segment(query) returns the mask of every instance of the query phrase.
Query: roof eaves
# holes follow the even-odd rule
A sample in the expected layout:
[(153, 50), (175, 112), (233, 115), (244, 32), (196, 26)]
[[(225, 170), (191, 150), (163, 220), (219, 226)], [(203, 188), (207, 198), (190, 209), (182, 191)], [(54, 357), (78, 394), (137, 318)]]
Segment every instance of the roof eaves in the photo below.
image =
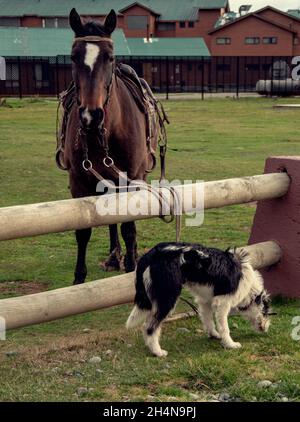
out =
[(262, 8), (256, 11), (255, 10), (255, 14), (258, 14), (266, 10), (271, 10), (285, 16), (299, 21), (300, 20), (300, 16), (299, 18), (295, 16), (280, 10), (271, 6), (266, 6)]
[(297, 31), (273, 21), (269, 19), (264, 18), (256, 13), (250, 13), (246, 15), (236, 19), (223, 25), (213, 29), (213, 30), (208, 32), (209, 35), (235, 24), (244, 20), (250, 17), (254, 17), (260, 20), (278, 27), (289, 32), (291, 32), (296, 34), (298, 32)]
[(145, 9), (146, 10), (157, 16), (160, 16), (161, 14), (155, 11), (142, 3), (138, 2), (135, 2), (119, 10), (119, 12), (123, 14), (124, 11), (128, 10), (133, 7), (136, 6), (138, 6)]
[[(199, 7), (197, 7), (201, 10), (218, 10), (220, 9), (220, 6), (216, 6), (211, 6), (209, 3), (210, 0), (209, 0), (207, 4), (208, 5), (203, 5)], [(229, 4), (229, 0), (224, 0), (223, 5), (224, 6), (221, 6), (222, 7), (227, 8)]]

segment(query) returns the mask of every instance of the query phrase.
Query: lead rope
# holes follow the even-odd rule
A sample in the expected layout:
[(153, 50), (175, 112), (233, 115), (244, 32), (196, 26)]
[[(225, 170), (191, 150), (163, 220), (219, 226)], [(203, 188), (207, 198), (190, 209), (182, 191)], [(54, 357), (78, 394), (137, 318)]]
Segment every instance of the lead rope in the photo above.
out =
[[(167, 150), (167, 136), (165, 127), (164, 123), (170, 123), (163, 106), (160, 101), (156, 100), (155, 103), (155, 108), (158, 118), (160, 130), (159, 140), (158, 144), (160, 149), (160, 161), (161, 169), (160, 184), (164, 184), (163, 183), (166, 177), (165, 172), (165, 158)], [(176, 242), (180, 242), (180, 238), (182, 223), (182, 201), (181, 197), (177, 191), (173, 187), (169, 187), (169, 189), (173, 199), (173, 212), (171, 215), (171, 219), (168, 221), (164, 215), (160, 217), (167, 223), (171, 223), (175, 217), (176, 235)]]
[[(114, 190), (118, 189), (120, 193), (124, 188), (128, 189), (128, 183), (131, 183), (129, 188), (145, 190), (154, 195), (154, 197), (159, 201), (160, 217), (165, 223), (171, 223), (175, 217), (176, 225), (176, 242), (179, 242), (180, 239), (181, 225), (182, 201), (179, 193), (174, 187), (164, 186), (163, 185), (158, 189), (144, 182), (137, 181), (123, 176), (123, 174), (115, 165), (113, 160), (109, 155), (107, 149), (103, 160), (103, 164), (114, 172), (118, 178), (123, 179), (124, 183), (124, 187), (120, 187), (116, 188), (113, 184), (106, 180), (99, 172), (94, 169), (91, 161), (88, 156), (88, 148), (86, 139), (86, 135), (80, 127), (78, 136), (81, 136), (83, 147), (83, 153), (84, 159), (82, 163), (83, 169), (88, 172), (89, 172), (106, 187), (109, 189)], [(171, 218), (167, 220), (167, 216), (163, 212), (168, 206), (170, 204), (170, 212)], [(172, 199), (171, 203), (161, 189), (165, 189), (169, 191)]]
[[(114, 190), (119, 190), (119, 192), (122, 192), (122, 188), (128, 190), (128, 183), (130, 183), (129, 189), (134, 189), (145, 190), (154, 195), (154, 197), (158, 200), (159, 206), (159, 210), (160, 217), (163, 221), (167, 223), (171, 223), (175, 217), (176, 225), (176, 242), (180, 242), (181, 225), (181, 221), (182, 203), (180, 194), (172, 187), (162, 187), (158, 189), (146, 183), (133, 180), (126, 177), (122, 177), (122, 172), (113, 165), (108, 168), (112, 169), (118, 176), (118, 177), (122, 178), (126, 184), (124, 187), (117, 187), (108, 181), (98, 172), (94, 169), (92, 163), (87, 157), (82, 163), (84, 170), (89, 172), (105, 186), (109, 189)], [(167, 220), (166, 216), (163, 212), (170, 203), (168, 199), (161, 189), (167, 189), (170, 193), (172, 200), (170, 208), (171, 215), (171, 219)]]

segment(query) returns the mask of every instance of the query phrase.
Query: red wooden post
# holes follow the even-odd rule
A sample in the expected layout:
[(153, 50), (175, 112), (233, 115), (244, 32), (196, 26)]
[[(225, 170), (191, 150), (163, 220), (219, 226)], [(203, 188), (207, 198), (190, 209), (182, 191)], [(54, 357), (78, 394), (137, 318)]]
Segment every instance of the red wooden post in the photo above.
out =
[(262, 270), (262, 274), (264, 278), (267, 289), (274, 295), (282, 295), (288, 297), (300, 297), (300, 156), (283, 157), (271, 157), (267, 159), (265, 167), (265, 173), (270, 173), (282, 171), (286, 171), (291, 179), (291, 184), (288, 192), (283, 198), (262, 201), (258, 203), (251, 234), (249, 244), (271, 240), (276, 241), (280, 246), (282, 250), (282, 258), (280, 263), (271, 268)]

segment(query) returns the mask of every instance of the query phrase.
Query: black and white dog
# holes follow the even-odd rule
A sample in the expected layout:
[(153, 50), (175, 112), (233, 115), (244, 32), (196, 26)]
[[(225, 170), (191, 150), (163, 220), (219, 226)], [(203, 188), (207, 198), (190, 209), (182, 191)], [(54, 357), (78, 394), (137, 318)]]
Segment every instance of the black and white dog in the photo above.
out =
[[(218, 249), (205, 247), (198, 244), (178, 243), (160, 243), (148, 252), (139, 260), (136, 271), (136, 288), (135, 305), (126, 323), (127, 328), (133, 328), (145, 322), (144, 327), (144, 339), (151, 352), (158, 357), (167, 356), (167, 351), (161, 349), (159, 342), (161, 324), (174, 308), (183, 286), (188, 288), (195, 297), (204, 328), (210, 337), (220, 339), (225, 348), (239, 348), (242, 344), (232, 341), (228, 325), (228, 316), (231, 310), (236, 310), (249, 319), (257, 330), (267, 332), (270, 322), (268, 317), (270, 304), (269, 296), (264, 288), (262, 277), (259, 272), (254, 270), (250, 263), (246, 251), (224, 251)], [(216, 320), (217, 328), (215, 327), (214, 316)]]

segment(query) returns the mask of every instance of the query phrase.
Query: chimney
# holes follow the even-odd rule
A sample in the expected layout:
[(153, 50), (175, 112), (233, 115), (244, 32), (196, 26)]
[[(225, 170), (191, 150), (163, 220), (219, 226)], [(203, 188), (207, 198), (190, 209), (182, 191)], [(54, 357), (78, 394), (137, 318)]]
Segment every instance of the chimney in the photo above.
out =
[(252, 5), (241, 5), (239, 8), (239, 15), (242, 16), (246, 15), (250, 10), (252, 7)]

